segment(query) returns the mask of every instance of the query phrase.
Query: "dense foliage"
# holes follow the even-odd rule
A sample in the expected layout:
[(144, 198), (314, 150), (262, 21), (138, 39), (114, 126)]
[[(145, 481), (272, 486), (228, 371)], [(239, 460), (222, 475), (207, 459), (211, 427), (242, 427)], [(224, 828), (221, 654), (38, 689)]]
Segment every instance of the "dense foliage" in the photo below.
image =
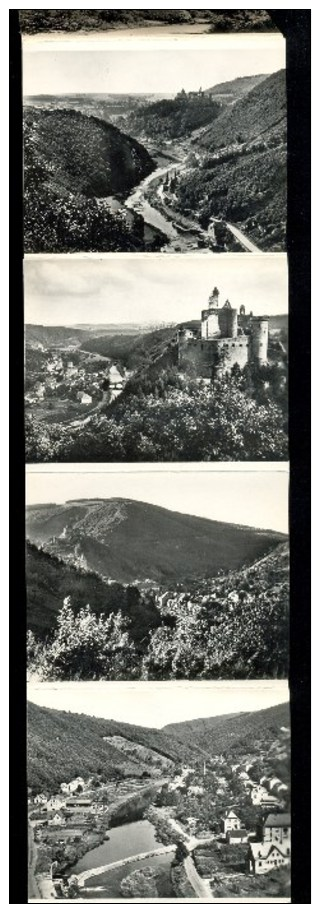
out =
[(74, 428), (56, 423), (50, 425), (34, 424), (30, 416), (26, 416), (26, 455), (29, 462), (51, 461), (70, 462), (82, 461), (109, 462), (158, 461), (287, 460), (287, 390), (282, 370), (276, 365), (258, 370), (248, 368), (241, 374), (237, 368), (232, 375), (216, 380), (213, 388), (199, 380), (179, 374), (175, 367), (169, 366), (155, 376), (144, 372), (131, 380), (122, 396), (102, 414), (95, 416), (84, 426)]
[(27, 593), (27, 626), (38, 639), (45, 639), (56, 626), (58, 613), (61, 607), (61, 601), (71, 596), (75, 615), (85, 608), (89, 599), (92, 613), (98, 615), (102, 614), (108, 616), (115, 611), (120, 611), (123, 616), (129, 618), (129, 637), (140, 647), (149, 631), (160, 625), (161, 619), (152, 597), (147, 591), (143, 592), (136, 587), (113, 582), (109, 584), (96, 573), (81, 570), (74, 564), (65, 562), (28, 543), (26, 559)]
[(45, 679), (73, 680), (79, 678), (90, 680), (98, 678), (123, 680), (137, 678), (152, 680), (186, 679), (283, 678), (288, 674), (289, 587), (288, 572), (288, 548), (284, 545), (253, 565), (210, 581), (204, 581), (193, 591), (181, 593), (181, 587), (166, 594), (158, 603), (161, 625), (154, 630), (150, 629), (148, 646), (139, 649), (129, 637), (129, 622), (120, 613), (107, 617), (94, 615), (88, 606), (75, 615), (69, 600), (65, 601), (57, 619), (57, 626), (52, 639), (45, 644), (38, 641), (30, 631), (28, 635), (28, 663), (30, 671)]
[(110, 211), (106, 202), (101, 200), (114, 192), (127, 192), (155, 167), (147, 151), (131, 138), (122, 134), (113, 126), (92, 116), (86, 116), (76, 110), (52, 109), (38, 109), (29, 107), (25, 109), (24, 132), (25, 226), (25, 250), (31, 252), (62, 251), (107, 251), (144, 249), (142, 219), (136, 216), (132, 228), (128, 226), (123, 214)]
[(130, 133), (139, 137), (143, 135), (150, 137), (158, 136), (162, 139), (178, 139), (190, 135), (194, 130), (212, 123), (220, 113), (222, 107), (221, 103), (214, 100), (211, 95), (200, 92), (187, 93), (183, 90), (173, 99), (165, 99), (138, 108), (126, 121), (126, 127)]
[(31, 34), (46, 31), (52, 31), (104, 30), (118, 25), (129, 26), (148, 24), (152, 23), (165, 24), (211, 22), (213, 31), (254, 31), (258, 30), (267, 31), (274, 29), (272, 21), (266, 10), (170, 10), (166, 9), (118, 10), (55, 10), (47, 9), (45, 10), (19, 10), (19, 15), (22, 31)]
[(88, 716), (48, 709), (28, 704), (28, 784), (35, 794), (44, 791), (58, 792), (61, 782), (69, 782), (79, 775), (85, 780), (94, 774), (101, 782), (114, 778), (120, 779), (125, 775), (142, 776), (146, 769), (146, 764), (141, 762), (133, 753), (123, 752), (106, 741), (104, 737), (121, 736), (149, 748), (174, 761), (179, 762), (183, 756), (183, 749), (179, 742), (160, 731), (119, 722), (95, 718)]

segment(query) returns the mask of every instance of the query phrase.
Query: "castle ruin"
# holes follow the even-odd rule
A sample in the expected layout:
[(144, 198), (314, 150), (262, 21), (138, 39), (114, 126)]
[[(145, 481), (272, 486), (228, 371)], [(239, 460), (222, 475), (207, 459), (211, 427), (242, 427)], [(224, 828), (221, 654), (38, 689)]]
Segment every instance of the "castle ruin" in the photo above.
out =
[(211, 379), (215, 376), (229, 373), (236, 363), (242, 370), (248, 363), (255, 363), (260, 366), (268, 363), (268, 316), (254, 316), (245, 312), (245, 307), (241, 306), (239, 312), (227, 301), (219, 308), (219, 292), (216, 287), (210, 296), (207, 308), (201, 312), (201, 329), (184, 328), (180, 329), (177, 335), (178, 357), (178, 364), (189, 370), (195, 370), (198, 376)]

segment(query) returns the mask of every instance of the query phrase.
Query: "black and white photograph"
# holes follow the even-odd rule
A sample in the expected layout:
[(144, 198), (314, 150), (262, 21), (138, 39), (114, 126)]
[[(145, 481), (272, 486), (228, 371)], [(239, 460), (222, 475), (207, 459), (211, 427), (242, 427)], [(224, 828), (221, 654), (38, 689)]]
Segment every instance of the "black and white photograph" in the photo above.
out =
[(102, 10), (68, 9), (21, 10), (19, 12), (20, 27), (23, 35), (48, 37), (56, 36), (60, 38), (68, 34), (72, 37), (76, 33), (78, 40), (82, 36), (86, 38), (91, 33), (103, 34), (107, 31), (114, 31), (119, 38), (122, 34), (149, 37), (154, 34), (160, 35), (196, 35), (204, 33), (217, 34), (235, 32), (267, 32), (278, 31), (272, 15), (273, 11), (251, 9), (247, 10), (174, 10), (164, 9), (160, 10), (106, 9)]
[(148, 684), (123, 687), (122, 683), (76, 685), (67, 683), (48, 685), (28, 684), (28, 820), (29, 842), (29, 901), (74, 898), (82, 901), (163, 900), (290, 901), (291, 822), (290, 723), (289, 698), (287, 682), (265, 682)]
[(284, 252), (286, 247), (286, 178), (287, 172), (285, 42), (281, 34), (203, 36), (193, 38), (136, 40), (119, 38), (80, 42), (25, 40), (23, 54), (25, 251), (29, 253), (110, 252), (145, 252), (218, 254), (222, 252)]
[(28, 463), (61, 462), (287, 461), (288, 457), (287, 401), (288, 313), (287, 261), (285, 255), (235, 255), (219, 257), (213, 265), (211, 259), (186, 256), (182, 267), (179, 257), (167, 257), (164, 267), (162, 255), (108, 255), (103, 258), (32, 257), (25, 260), (26, 379), (25, 388), (26, 453)]
[(57, 466), (51, 470), (28, 467), (26, 524), (27, 550), (26, 570), (27, 588), (28, 675), (43, 680), (141, 680), (286, 678), (288, 674), (289, 584), (288, 511), (288, 469), (230, 470), (217, 469), (135, 470), (84, 470)]

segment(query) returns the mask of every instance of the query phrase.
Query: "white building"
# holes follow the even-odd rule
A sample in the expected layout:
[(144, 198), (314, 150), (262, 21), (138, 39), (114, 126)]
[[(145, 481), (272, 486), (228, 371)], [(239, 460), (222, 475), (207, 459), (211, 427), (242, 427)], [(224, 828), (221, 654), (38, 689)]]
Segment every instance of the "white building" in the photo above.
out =
[(260, 875), (268, 872), (274, 869), (278, 869), (290, 863), (290, 846), (279, 843), (267, 842), (262, 843), (251, 843), (250, 848), (248, 861), (249, 871), (256, 875)]
[(222, 834), (226, 837), (228, 832), (239, 831), (241, 828), (241, 822), (238, 816), (231, 810), (227, 810), (222, 818), (221, 822), (222, 828)]

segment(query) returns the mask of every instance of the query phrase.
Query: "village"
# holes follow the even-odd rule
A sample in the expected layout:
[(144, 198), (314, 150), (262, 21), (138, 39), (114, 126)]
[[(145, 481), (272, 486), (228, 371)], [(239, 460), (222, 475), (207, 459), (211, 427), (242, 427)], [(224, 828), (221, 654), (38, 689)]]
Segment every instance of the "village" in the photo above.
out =
[[(159, 852), (182, 850), (184, 873), (199, 897), (199, 889), (210, 899), (221, 883), (252, 882), (252, 897), (255, 893), (256, 883), (271, 873), (290, 867), (291, 849), (291, 825), (289, 787), (281, 776), (286, 772), (290, 731), (283, 726), (279, 737), (272, 742), (266, 767), (263, 772), (263, 757), (257, 750), (254, 757), (240, 756), (235, 764), (228, 755), (216, 755), (201, 763), (177, 766), (168, 758), (116, 735), (105, 739), (119, 750), (130, 756), (131, 762), (127, 775), (108, 781), (97, 774), (84, 780), (80, 775), (68, 782), (62, 782), (58, 793), (50, 796), (44, 792), (29, 796), (29, 823), (37, 853), (35, 879), (41, 896), (50, 893), (50, 897), (80, 897), (91, 875), (119, 867), (118, 863), (89, 870), (79, 875), (72, 872), (85, 853), (108, 841), (112, 828), (142, 818), (155, 827), (156, 837), (163, 846)], [(152, 856), (157, 852), (127, 856), (124, 849), (122, 864)], [(278, 770), (272, 770), (271, 763), (279, 763)]]
[(129, 375), (125, 368), (98, 354), (94, 354), (71, 345), (70, 346), (47, 349), (40, 343), (27, 348), (27, 375), (25, 399), (26, 411), (36, 409), (36, 415), (41, 418), (68, 421), (81, 412), (92, 412), (109, 404), (121, 394)]

